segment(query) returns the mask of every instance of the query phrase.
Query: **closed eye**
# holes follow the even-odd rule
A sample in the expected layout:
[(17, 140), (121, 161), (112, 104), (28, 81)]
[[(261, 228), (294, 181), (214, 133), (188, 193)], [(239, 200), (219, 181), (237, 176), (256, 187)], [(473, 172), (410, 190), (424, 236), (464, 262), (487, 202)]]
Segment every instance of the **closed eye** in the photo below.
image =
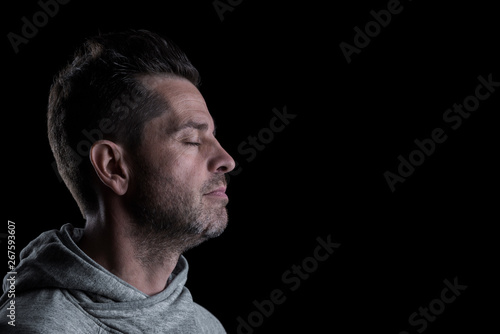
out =
[(196, 146), (200, 146), (201, 144), (202, 143), (194, 142), (186, 142), (187, 145)]

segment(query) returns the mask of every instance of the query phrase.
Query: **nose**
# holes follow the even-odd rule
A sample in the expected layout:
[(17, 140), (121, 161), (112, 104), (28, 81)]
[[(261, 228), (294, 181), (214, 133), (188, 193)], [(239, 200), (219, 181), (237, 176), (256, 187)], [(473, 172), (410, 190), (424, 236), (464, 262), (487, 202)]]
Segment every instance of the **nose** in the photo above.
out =
[(225, 151), (217, 140), (215, 140), (215, 148), (212, 156), (209, 161), (208, 166), (210, 172), (215, 173), (228, 173), (235, 168), (235, 162), (231, 156)]

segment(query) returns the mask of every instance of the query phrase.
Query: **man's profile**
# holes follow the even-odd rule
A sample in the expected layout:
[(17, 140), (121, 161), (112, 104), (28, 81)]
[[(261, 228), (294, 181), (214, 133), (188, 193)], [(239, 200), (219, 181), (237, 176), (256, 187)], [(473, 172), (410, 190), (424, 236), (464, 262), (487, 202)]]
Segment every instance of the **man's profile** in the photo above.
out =
[[(85, 228), (81, 229), (65, 223), (60, 230), (47, 231), (31, 242), (20, 254), (20, 262), (16, 269), (16, 328), (5, 324), (9, 300), (5, 292), (0, 301), (1, 332), (9, 330), (24, 333), (225, 333), (223, 326), (210, 312), (194, 302), (185, 285), (188, 266), (182, 253), (206, 240), (221, 235), (227, 224), (226, 174), (234, 168), (235, 162), (215, 138), (215, 124), (198, 89), (199, 75), (184, 53), (171, 42), (151, 32), (140, 30), (100, 35), (89, 39), (77, 51), (73, 59), (55, 78), (50, 91), (48, 109), (48, 135), (59, 173), (76, 201), (86, 221)], [(85, 146), (89, 137), (93, 138), (93, 144)], [(7, 286), (6, 277), (3, 284), (4, 292)], [(87, 156), (81, 160), (82, 151)]]

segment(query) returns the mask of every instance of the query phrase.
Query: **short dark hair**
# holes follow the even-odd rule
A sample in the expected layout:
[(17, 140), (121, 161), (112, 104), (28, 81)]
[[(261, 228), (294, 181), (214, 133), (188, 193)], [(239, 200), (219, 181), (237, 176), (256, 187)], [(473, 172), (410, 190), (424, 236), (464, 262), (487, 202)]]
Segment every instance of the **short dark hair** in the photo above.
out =
[(168, 102), (159, 97), (152, 89), (144, 84), (144, 78), (159, 76), (171, 76), (185, 78), (198, 87), (199, 82), (199, 73), (183, 52), (171, 41), (147, 30), (131, 30), (123, 32), (103, 34), (87, 39), (76, 52), (71, 62), (56, 75), (50, 90), (48, 108), (48, 132), (49, 142), (56, 161), (59, 173), (75, 199), (83, 215), (87, 212), (97, 209), (97, 199), (90, 175), (92, 168), (88, 155), (92, 144), (97, 140), (104, 138), (118, 142), (133, 150), (140, 144), (144, 123), (160, 115), (168, 106)]

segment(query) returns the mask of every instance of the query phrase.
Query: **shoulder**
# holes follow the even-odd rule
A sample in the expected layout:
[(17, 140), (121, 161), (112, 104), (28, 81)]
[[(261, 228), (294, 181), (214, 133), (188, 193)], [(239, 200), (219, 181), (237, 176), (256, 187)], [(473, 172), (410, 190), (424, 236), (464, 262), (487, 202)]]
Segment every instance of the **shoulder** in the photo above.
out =
[(196, 321), (198, 322), (199, 328), (203, 328), (206, 332), (211, 334), (215, 333), (220, 334), (225, 334), (226, 332), (223, 326), (219, 320), (215, 316), (202, 306), (198, 304), (193, 302), (196, 315)]
[(7, 323), (1, 323), (0, 328), (2, 333), (28, 333), (32, 334), (45, 333), (106, 333), (99, 324), (78, 305), (69, 299), (65, 292), (59, 289), (42, 289), (28, 291), (7, 300), (0, 307), (0, 317), (4, 319), (8, 319)]

